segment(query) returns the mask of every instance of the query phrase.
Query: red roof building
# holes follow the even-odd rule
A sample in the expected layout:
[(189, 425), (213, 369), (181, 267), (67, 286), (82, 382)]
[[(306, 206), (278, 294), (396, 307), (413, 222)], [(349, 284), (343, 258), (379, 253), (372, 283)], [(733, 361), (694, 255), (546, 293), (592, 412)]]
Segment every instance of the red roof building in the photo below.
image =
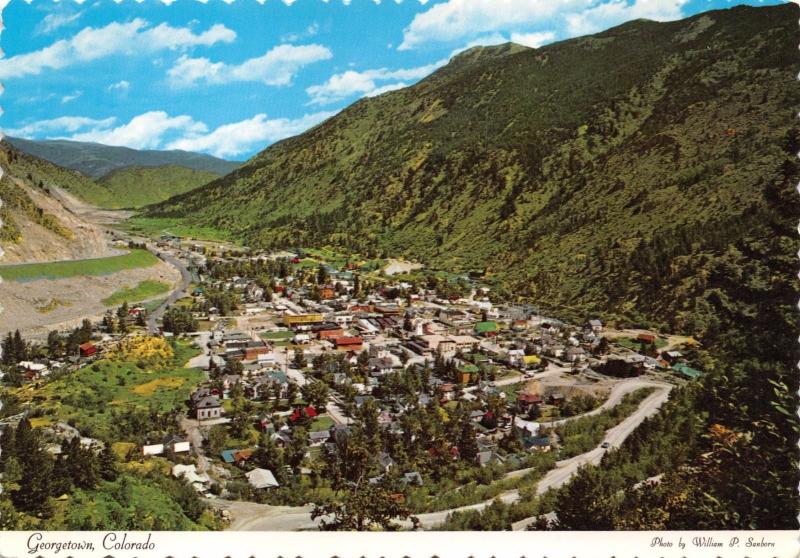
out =
[(96, 354), (97, 348), (91, 343), (87, 342), (79, 345), (80, 356), (87, 357)]
[(360, 337), (339, 337), (334, 339), (334, 344), (338, 350), (358, 351), (363, 349), (363, 339)]

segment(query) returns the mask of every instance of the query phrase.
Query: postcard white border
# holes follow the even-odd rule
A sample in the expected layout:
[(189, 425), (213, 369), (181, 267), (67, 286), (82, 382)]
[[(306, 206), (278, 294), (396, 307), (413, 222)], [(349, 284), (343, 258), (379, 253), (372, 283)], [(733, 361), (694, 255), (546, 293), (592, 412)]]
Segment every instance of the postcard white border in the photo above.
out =
[[(260, 532), (58, 532), (9, 532), (0, 534), (0, 555), (9, 558), (28, 556), (86, 558), (111, 555), (117, 558), (149, 557), (270, 558), (284, 557), (321, 558), (350, 558), (371, 557), (394, 558), (414, 557), (465, 558), (536, 558), (604, 557), (631, 558), (648, 556), (668, 558), (795, 558), (800, 552), (797, 531), (757, 531), (579, 532), (560, 531), (542, 532), (402, 532), (398, 533)], [(122, 549), (113, 545), (124, 539), (134, 547)], [(767, 546), (748, 545), (749, 540)]]
[[(384, 558), (427, 557), (449, 558), (590, 557), (638, 558), (642, 557), (681, 558), (745, 557), (750, 558), (794, 558), (800, 556), (800, 531), (652, 531), (630, 532), (613, 531), (485, 532), (450, 532), (438, 531), (387, 533), (325, 532), (251, 532), (229, 531), (199, 532), (134, 532), (0, 531), (0, 558), (29, 556), (86, 558), (99, 556), (128, 557), (203, 557), (258, 558), (264, 557), (341, 558), (380, 557)], [(4, 27), (2, 12), (10, 0), (0, 0), (0, 32)], [(789, 0), (799, 5), (800, 0)], [(4, 253), (0, 246), (0, 259)]]

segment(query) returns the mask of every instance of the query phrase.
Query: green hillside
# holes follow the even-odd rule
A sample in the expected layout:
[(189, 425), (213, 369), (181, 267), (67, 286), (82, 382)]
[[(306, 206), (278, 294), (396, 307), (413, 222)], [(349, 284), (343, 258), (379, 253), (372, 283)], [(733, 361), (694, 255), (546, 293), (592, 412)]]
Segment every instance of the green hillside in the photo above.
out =
[(159, 167), (128, 167), (113, 171), (99, 179), (98, 183), (109, 191), (111, 196), (109, 200), (104, 200), (103, 207), (116, 208), (138, 208), (164, 200), (175, 195), (184, 193), (219, 178), (219, 174), (170, 165)]
[(595, 313), (702, 335), (713, 334), (716, 301), (708, 301), (710, 287), (697, 273), (712, 277), (719, 262), (751, 257), (749, 242), (770, 236), (769, 222), (776, 220), (775, 187), (791, 180), (795, 168), (784, 148), (798, 133), (791, 117), (800, 99), (795, 83), (795, 5), (760, 8), (738, 7), (667, 23), (637, 20), (599, 34), (532, 49), (511, 45), (471, 49), (414, 87), (360, 101), (307, 133), (271, 146), (236, 171), (200, 189), (167, 201), (146, 212), (147, 217), (187, 218), (193, 225), (227, 230), (249, 246), (269, 247), (331, 245), (368, 254), (402, 255), (453, 270), (485, 269), (511, 292), (538, 301), (563, 315)]
[(39, 187), (46, 191), (51, 187), (55, 186), (84, 199), (110, 199), (110, 192), (104, 187), (75, 171), (64, 168), (39, 158), (27, 154), (14, 147), (5, 140), (0, 143), (0, 155), (4, 168), (9, 176), (18, 177), (31, 185)]
[(103, 145), (94, 143), (63, 140), (30, 140), (18, 138), (6, 137), (7, 141), (23, 152), (46, 160), (63, 167), (78, 171), (87, 176), (98, 178), (118, 169), (131, 166), (154, 167), (169, 165), (179, 166), (201, 171), (210, 172), (220, 176), (234, 170), (241, 163), (223, 160), (209, 155), (176, 150), (167, 151), (145, 150), (137, 150), (125, 147)]

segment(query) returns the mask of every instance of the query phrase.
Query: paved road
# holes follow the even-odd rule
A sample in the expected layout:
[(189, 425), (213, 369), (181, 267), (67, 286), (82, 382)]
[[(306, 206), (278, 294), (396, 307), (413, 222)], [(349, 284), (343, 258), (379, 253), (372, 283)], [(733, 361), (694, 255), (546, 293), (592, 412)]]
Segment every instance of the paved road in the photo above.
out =
[(164, 303), (148, 315), (147, 322), (148, 331), (156, 334), (159, 330), (157, 322), (167, 309), (178, 300), (184, 297), (188, 296), (188, 287), (191, 281), (191, 274), (184, 264), (167, 252), (160, 252), (148, 245), (148, 250), (158, 256), (160, 255), (161, 259), (176, 268), (181, 274), (181, 283), (169, 296)]
[[(667, 399), (672, 386), (661, 383), (659, 389), (643, 401), (635, 412), (616, 426), (608, 430), (603, 442), (608, 442), (611, 448), (619, 447), (630, 434), (648, 417), (656, 413), (660, 407)], [(551, 489), (563, 486), (577, 471), (582, 466), (590, 463), (595, 465), (599, 464), (603, 456), (607, 450), (597, 447), (583, 454), (556, 463), (556, 467), (548, 472), (538, 483), (536, 492), (539, 496)], [(459, 508), (419, 515), (421, 525), (425, 528), (431, 528), (442, 524), (450, 513), (454, 511), (480, 510), (491, 504), (492, 500), (473, 505)], [(500, 494), (499, 499), (508, 504), (515, 502), (519, 499), (519, 490), (511, 490)]]
[[(213, 501), (213, 506), (230, 510), (234, 518), (229, 530), (275, 531), (313, 529), (317, 523), (310, 521), (310, 506), (296, 507), (274, 506), (243, 502)], [(612, 448), (619, 447), (630, 434), (648, 417), (656, 413), (660, 407), (668, 398), (672, 385), (640, 379), (634, 379), (617, 385), (623, 387), (626, 383), (635, 384), (627, 388), (617, 387), (616, 394), (610, 395), (618, 402), (625, 393), (639, 388), (646, 384), (658, 389), (642, 402), (637, 410), (619, 424), (608, 430), (603, 442), (608, 442)], [(556, 467), (547, 473), (538, 483), (536, 493), (541, 494), (552, 488), (558, 488), (567, 482), (581, 466), (589, 463), (598, 464), (607, 450), (597, 447), (583, 454), (556, 463)], [(472, 505), (424, 514), (418, 515), (422, 527), (428, 529), (441, 525), (450, 513), (456, 511), (481, 510), (492, 503), (494, 499)], [(499, 495), (498, 498), (505, 503), (513, 503), (519, 499), (519, 490), (510, 490)], [(508, 475), (523, 476), (524, 472), (513, 472)], [(411, 528), (410, 522), (406, 522), (403, 526)]]

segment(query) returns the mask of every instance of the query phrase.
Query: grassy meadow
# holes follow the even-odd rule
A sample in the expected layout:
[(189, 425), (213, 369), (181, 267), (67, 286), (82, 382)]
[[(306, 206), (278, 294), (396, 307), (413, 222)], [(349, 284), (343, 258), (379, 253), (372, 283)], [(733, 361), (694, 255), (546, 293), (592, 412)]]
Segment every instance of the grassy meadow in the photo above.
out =
[(7, 281), (14, 281), (23, 282), (44, 279), (58, 279), (82, 276), (89, 276), (106, 275), (126, 270), (150, 267), (159, 262), (158, 258), (146, 250), (135, 249), (123, 255), (100, 258), (66, 261), (37, 263), (6, 265), (0, 266), (0, 277)]

